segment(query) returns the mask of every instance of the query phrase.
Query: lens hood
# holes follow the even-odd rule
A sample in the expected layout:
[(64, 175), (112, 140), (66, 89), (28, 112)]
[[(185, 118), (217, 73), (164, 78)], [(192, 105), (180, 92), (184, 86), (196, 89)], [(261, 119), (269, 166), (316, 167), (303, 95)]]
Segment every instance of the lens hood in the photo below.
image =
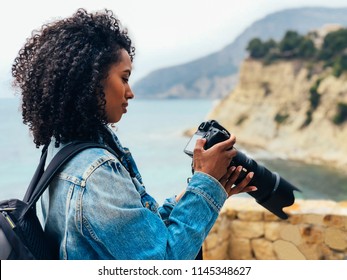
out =
[(282, 209), (293, 204), (295, 200), (294, 191), (300, 191), (300, 190), (281, 177), (277, 173), (273, 173), (277, 177), (277, 181), (272, 192), (267, 199), (259, 200), (255, 200), (261, 205), (277, 216), (283, 219), (287, 219), (288, 215)]

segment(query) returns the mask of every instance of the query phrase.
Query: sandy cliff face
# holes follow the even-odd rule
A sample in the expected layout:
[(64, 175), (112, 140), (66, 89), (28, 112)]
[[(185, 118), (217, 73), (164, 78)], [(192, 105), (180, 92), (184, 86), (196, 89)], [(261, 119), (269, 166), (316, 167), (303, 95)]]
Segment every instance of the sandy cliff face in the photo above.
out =
[[(313, 163), (326, 163), (343, 168), (347, 168), (347, 121), (337, 126), (332, 120), (338, 111), (337, 103), (347, 103), (347, 75), (345, 74), (337, 78), (331, 75), (329, 69), (325, 70), (318, 64), (310, 65), (306, 62), (298, 61), (284, 61), (266, 65), (259, 61), (251, 60), (245, 60), (241, 68), (238, 84), (234, 90), (213, 109), (208, 118), (217, 120), (237, 136), (238, 143), (242, 143), (263, 148), (277, 155)], [(319, 101), (317, 106), (312, 105), (312, 91), (318, 96)]]

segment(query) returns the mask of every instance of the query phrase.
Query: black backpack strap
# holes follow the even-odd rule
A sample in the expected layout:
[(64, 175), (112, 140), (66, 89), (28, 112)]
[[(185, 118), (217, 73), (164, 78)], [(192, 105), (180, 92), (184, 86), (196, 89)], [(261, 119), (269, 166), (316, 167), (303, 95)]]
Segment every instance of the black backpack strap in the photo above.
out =
[[(116, 152), (107, 146), (103, 144), (86, 142), (74, 142), (62, 148), (53, 158), (49, 164), (44, 172), (40, 175), (40, 171), (37, 171), (41, 168), (44, 168), (45, 162), (47, 155), (47, 149), (41, 158), (39, 165), (32, 180), (28, 189), (31, 192), (26, 194), (27, 200), (27, 207), (22, 215), (24, 216), (28, 210), (34, 206), (40, 197), (47, 188), (59, 169), (73, 157), (83, 150), (90, 148), (102, 148), (107, 150), (116, 156), (118, 156)], [(37, 184), (34, 182), (37, 181)]]
[(23, 201), (27, 203), (35, 190), (36, 186), (44, 171), (45, 164), (47, 155), (48, 145), (48, 144), (44, 146), (42, 150), (41, 155), (40, 161), (32, 178), (25, 194)]

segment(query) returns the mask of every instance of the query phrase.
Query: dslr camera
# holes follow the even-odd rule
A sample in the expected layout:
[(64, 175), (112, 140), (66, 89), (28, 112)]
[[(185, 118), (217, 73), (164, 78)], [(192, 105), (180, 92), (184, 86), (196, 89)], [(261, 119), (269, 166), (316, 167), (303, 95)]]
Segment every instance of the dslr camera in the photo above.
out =
[[(235, 183), (236, 185), (244, 179), (248, 172), (254, 172), (254, 175), (249, 184), (257, 187), (257, 191), (249, 192), (248, 194), (255, 198), (257, 203), (261, 205), (277, 216), (283, 219), (287, 219), (288, 215), (283, 210), (283, 208), (291, 205), (294, 203), (295, 199), (293, 191), (301, 191), (275, 172), (272, 172), (254, 160), (246, 156), (243, 152), (237, 151), (237, 155), (230, 161), (230, 166), (242, 166), (243, 170)], [(201, 123), (198, 129), (189, 141), (184, 150), (187, 155), (193, 157), (193, 152), (197, 139), (205, 138), (206, 142), (204, 148), (207, 149), (218, 143), (226, 140), (230, 137), (230, 133), (215, 120), (211, 120), (206, 122)]]

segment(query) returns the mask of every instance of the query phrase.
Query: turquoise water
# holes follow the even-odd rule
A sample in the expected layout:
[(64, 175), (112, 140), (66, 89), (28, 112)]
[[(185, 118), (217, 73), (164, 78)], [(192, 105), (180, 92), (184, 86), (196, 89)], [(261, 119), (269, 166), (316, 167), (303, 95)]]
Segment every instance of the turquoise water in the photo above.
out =
[[(186, 180), (191, 174), (191, 159), (182, 152), (189, 139), (182, 135), (186, 129), (195, 127), (203, 121), (213, 105), (211, 101), (203, 100), (134, 100), (129, 103), (128, 112), (117, 126), (117, 133), (123, 145), (129, 147), (138, 165), (148, 191), (152, 195), (160, 202), (165, 198), (181, 191), (186, 185)], [(22, 197), (34, 171), (41, 152), (35, 148), (26, 126), (22, 124), (18, 98), (14, 99), (0, 99), (0, 153), (1, 157), (0, 176), (0, 200), (12, 197)], [(266, 158), (261, 158), (262, 153), (251, 155), (258, 161), (266, 165), (270, 170), (275, 171), (301, 189), (302, 193), (296, 195), (297, 197), (319, 199), (347, 200), (347, 175), (328, 167), (303, 164), (298, 162), (281, 160), (271, 157), (268, 151)]]

